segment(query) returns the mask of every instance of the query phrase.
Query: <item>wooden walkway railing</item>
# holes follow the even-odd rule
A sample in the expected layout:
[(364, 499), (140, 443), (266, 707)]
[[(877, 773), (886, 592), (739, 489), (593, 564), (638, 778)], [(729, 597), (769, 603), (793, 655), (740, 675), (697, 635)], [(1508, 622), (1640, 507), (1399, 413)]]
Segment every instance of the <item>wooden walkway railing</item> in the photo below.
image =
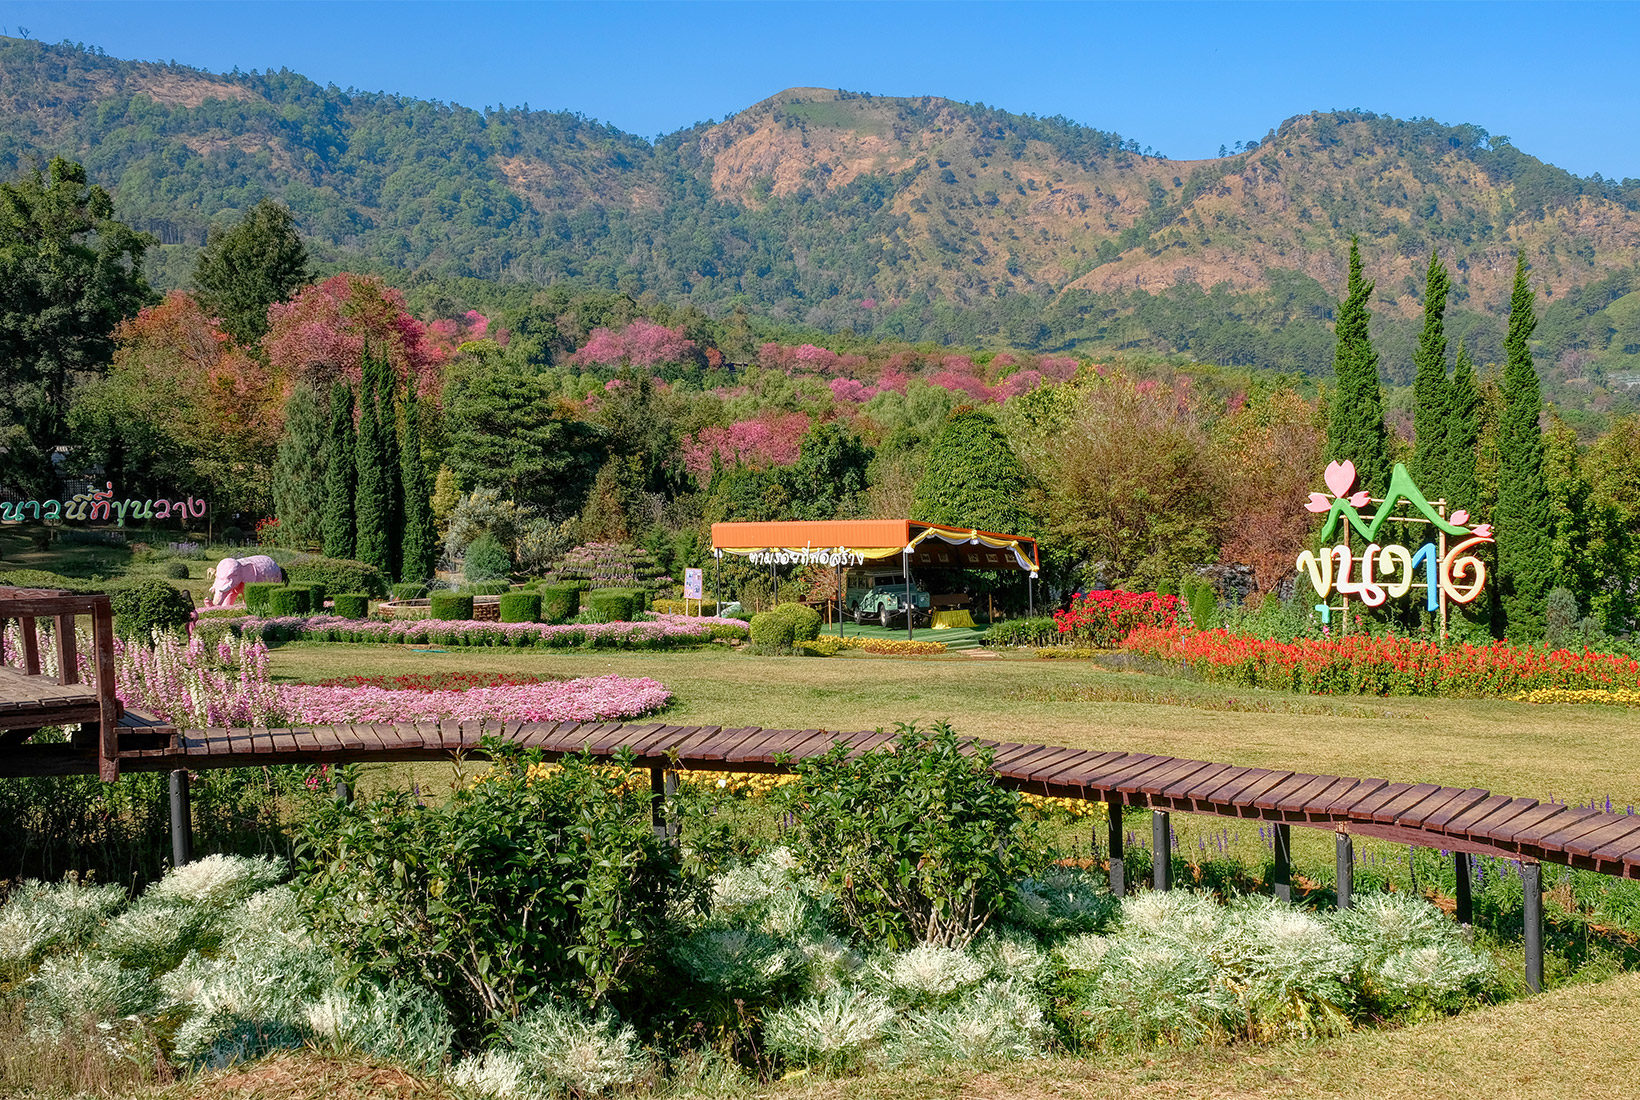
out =
[[(65, 726), (77, 729), (74, 749), (93, 752), (97, 774), (110, 782), (118, 777), (119, 728), (124, 712), (115, 694), (112, 613), (108, 595), (84, 595), (52, 590), (7, 589), (0, 601), (0, 754), (25, 743), (43, 726)], [(81, 683), (75, 621), (81, 614), (90, 618), (92, 685)], [(55, 677), (44, 675), (39, 624), (42, 619), (54, 621), (53, 638), (58, 671)], [(21, 652), (6, 653), (6, 620), (17, 621)]]

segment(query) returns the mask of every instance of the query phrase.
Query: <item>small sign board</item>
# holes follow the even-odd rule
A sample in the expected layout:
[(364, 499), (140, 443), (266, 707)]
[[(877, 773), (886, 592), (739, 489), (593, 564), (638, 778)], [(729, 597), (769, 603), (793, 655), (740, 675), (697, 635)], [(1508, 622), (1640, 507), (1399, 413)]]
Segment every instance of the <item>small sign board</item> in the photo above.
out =
[(703, 598), (703, 570), (699, 568), (685, 568), (684, 595), (685, 599), (699, 600)]

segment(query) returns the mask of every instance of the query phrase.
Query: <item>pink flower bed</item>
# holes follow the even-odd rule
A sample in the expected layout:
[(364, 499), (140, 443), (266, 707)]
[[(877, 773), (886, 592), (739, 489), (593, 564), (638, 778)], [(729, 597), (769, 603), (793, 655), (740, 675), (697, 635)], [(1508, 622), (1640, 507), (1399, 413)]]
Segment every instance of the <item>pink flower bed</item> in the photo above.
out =
[(322, 725), (368, 722), (509, 721), (590, 721), (637, 717), (661, 709), (670, 702), (673, 694), (655, 679), (605, 676), (563, 681), (454, 690), (412, 690), (299, 684), (278, 686), (281, 702), (302, 721)]

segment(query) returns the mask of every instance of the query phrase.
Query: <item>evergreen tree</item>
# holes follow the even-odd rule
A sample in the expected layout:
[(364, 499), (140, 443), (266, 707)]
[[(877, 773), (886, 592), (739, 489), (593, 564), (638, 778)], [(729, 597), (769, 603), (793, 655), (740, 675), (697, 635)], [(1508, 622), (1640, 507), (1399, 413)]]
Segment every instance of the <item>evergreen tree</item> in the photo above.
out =
[(1495, 524), (1498, 552), (1498, 592), (1503, 614), (1503, 626), (1509, 637), (1525, 640), (1542, 636), (1547, 595), (1554, 582), (1552, 546), (1553, 534), (1549, 498), (1543, 475), (1543, 440), (1539, 422), (1542, 406), (1541, 392), (1529, 342), (1537, 321), (1523, 253), (1518, 256), (1505, 347), (1506, 357), (1503, 382), (1504, 407), (1499, 433), (1499, 506)]
[(432, 576), (437, 552), (437, 539), (431, 506), (431, 496), (425, 467), (422, 460), (418, 405), (412, 378), (407, 384), (403, 408), (404, 436), (401, 449), (401, 481), (404, 500), (404, 518), (400, 578), (405, 581), (419, 581)]
[(356, 436), (352, 390), (340, 381), (333, 384), (330, 396), (330, 418), (326, 475), (326, 501), (323, 532), (325, 555), (335, 558), (353, 559), (356, 547), (355, 536)]
[(1581, 608), (1592, 608), (1599, 580), (1593, 571), (1601, 556), (1590, 552), (1591, 537), (1601, 526), (1597, 520), (1591, 485), (1584, 473), (1582, 457), (1575, 431), (1551, 407), (1543, 435), (1543, 478), (1548, 497), (1552, 528), (1550, 547), (1554, 585), (1570, 590)]
[(1482, 505), (1476, 470), (1476, 449), (1479, 441), (1481, 396), (1473, 364), (1464, 345), (1460, 341), (1453, 374), (1448, 385), (1444, 451), (1445, 466), (1441, 479), (1444, 493), (1451, 509), (1465, 509), (1474, 515)]
[(242, 347), (256, 344), (268, 330), (267, 313), (270, 305), (289, 299), (297, 289), (312, 280), (307, 254), (289, 210), (273, 200), (264, 200), (251, 209), (238, 224), (224, 231), (212, 230), (196, 260), (193, 280), (199, 302), (222, 322), (224, 330)]
[(1446, 496), (1447, 436), (1451, 397), (1446, 358), (1447, 340), (1444, 331), (1444, 317), (1450, 286), (1449, 275), (1432, 250), (1427, 272), (1422, 331), (1415, 354), (1414, 409), (1415, 448), (1410, 471), (1415, 482), (1428, 499)]
[(397, 580), (403, 554), (405, 507), (399, 436), (400, 429), (395, 400), (394, 370), (384, 356), (373, 359), (378, 421), (381, 431), (386, 505), (384, 517), (388, 565), (383, 572)]
[(1334, 365), (1336, 383), (1329, 407), (1330, 415), (1326, 455), (1327, 461), (1352, 461), (1358, 474), (1358, 486), (1380, 497), (1387, 490), (1391, 465), (1376, 353), (1368, 336), (1371, 314), (1367, 306), (1375, 285), (1364, 280), (1357, 240), (1351, 240), (1347, 294), (1337, 314)]
[(318, 394), (308, 385), (296, 385), (285, 407), (285, 428), (278, 445), (272, 472), (272, 489), (281, 545), (301, 549), (319, 546), (324, 542), (327, 476), (327, 434), (326, 411)]
[(374, 364), (367, 359), (359, 396), (359, 420), (356, 456), (356, 559), (377, 566), (385, 575), (390, 572), (389, 533), (390, 492), (388, 485), (382, 424), (378, 414)]
[(1037, 526), (1023, 508), (1029, 489), (1026, 474), (999, 424), (988, 411), (962, 406), (952, 413), (930, 446), (923, 475), (915, 490), (911, 518), (916, 520), (972, 528), (1006, 534), (1033, 534)]
[(811, 427), (802, 440), (799, 459), (786, 473), (793, 502), (793, 517), (802, 520), (827, 520), (836, 518), (840, 509), (868, 488), (867, 470), (873, 457), (873, 450), (835, 420)]

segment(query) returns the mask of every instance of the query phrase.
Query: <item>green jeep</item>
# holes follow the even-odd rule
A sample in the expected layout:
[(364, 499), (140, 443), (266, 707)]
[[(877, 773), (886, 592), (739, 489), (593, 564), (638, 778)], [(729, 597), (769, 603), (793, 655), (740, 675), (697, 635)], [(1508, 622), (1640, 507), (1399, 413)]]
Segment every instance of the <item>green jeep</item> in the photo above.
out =
[[(862, 597), (853, 609), (854, 621), (859, 624), (875, 621), (885, 628), (893, 626), (897, 622), (903, 625), (908, 611), (907, 587), (904, 583), (875, 586)], [(913, 583), (910, 587), (909, 609), (913, 626), (927, 626), (931, 621), (930, 594)]]

